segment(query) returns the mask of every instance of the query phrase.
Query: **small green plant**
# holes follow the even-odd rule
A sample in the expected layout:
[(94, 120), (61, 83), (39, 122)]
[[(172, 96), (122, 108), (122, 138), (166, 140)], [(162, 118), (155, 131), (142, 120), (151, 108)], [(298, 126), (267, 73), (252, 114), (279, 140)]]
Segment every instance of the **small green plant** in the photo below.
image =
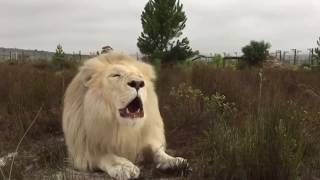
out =
[(56, 50), (56, 51), (52, 58), (52, 61), (55, 66), (57, 66), (57, 68), (62, 69), (64, 68), (64, 64), (66, 63), (66, 56), (64, 51), (63, 50), (61, 45), (59, 44), (58, 43)]
[[(172, 103), (170, 107), (170, 111), (174, 112), (171, 114), (175, 117), (172, 119), (179, 119), (179, 124), (184, 124), (189, 123), (193, 121), (201, 119), (201, 117), (203, 114), (205, 109), (204, 108), (204, 96), (202, 92), (198, 89), (195, 89), (188, 85), (184, 83), (182, 83), (177, 87), (172, 87), (172, 88), (169, 95), (173, 98), (174, 101)], [(172, 111), (173, 107), (175, 109)]]
[(215, 95), (208, 96), (204, 95), (201, 90), (194, 88), (190, 86), (185, 83), (181, 83), (178, 87), (172, 87), (170, 92), (170, 96), (173, 100), (169, 108), (172, 113), (175, 117), (172, 119), (177, 119), (180, 121), (176, 122), (176, 126), (193, 123), (201, 121), (206, 121), (209, 119), (213, 119), (224, 118), (233, 116), (237, 109), (234, 103), (228, 103), (225, 101), (226, 97), (218, 93), (213, 94)]
[(221, 54), (215, 54), (213, 58), (212, 59), (211, 64), (215, 66), (216, 67), (222, 67), (223, 65), (223, 56), (222, 58)]

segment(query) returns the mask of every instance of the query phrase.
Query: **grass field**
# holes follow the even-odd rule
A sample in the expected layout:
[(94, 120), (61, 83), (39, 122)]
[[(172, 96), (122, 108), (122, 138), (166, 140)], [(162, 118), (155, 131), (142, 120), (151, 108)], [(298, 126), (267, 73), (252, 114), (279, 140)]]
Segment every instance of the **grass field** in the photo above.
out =
[[(159, 71), (159, 75), (156, 85), (160, 103), (160, 110), (165, 122), (167, 140), (169, 149), (173, 150), (176, 155), (182, 156), (190, 160), (193, 171), (187, 178), (194, 179), (313, 179), (320, 178), (320, 101), (320, 71), (300, 71), (273, 69), (255, 69), (237, 70), (216, 68), (212, 66), (199, 64), (169, 67), (164, 67)], [(29, 64), (9, 65), (0, 63), (0, 158), (15, 151), (19, 142), (31, 123), (35, 122), (23, 140), (12, 168), (12, 179), (34, 179), (35, 176), (40, 177), (49, 176), (65, 169), (66, 163), (66, 154), (61, 126), (61, 105), (65, 89), (77, 70), (57, 71), (49, 67)], [(0, 177), (9, 177), (11, 163), (10, 159), (2, 166), (0, 162), (1, 173)], [(144, 171), (146, 179), (161, 177), (174, 177), (155, 172), (149, 169)]]

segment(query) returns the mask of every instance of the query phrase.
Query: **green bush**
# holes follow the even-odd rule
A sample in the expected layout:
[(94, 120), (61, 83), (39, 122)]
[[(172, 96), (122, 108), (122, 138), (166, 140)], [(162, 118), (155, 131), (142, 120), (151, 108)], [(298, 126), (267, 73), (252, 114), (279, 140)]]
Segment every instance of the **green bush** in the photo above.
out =
[(243, 56), (243, 61), (245, 61), (245, 65), (246, 64), (250, 66), (261, 66), (263, 62), (264, 61), (266, 60), (269, 54), (268, 50), (271, 46), (270, 44), (263, 41), (257, 42), (259, 41), (251, 41), (250, 44), (242, 48)]
[(213, 58), (212, 59), (211, 64), (215, 66), (216, 67), (222, 67), (223, 65), (223, 57), (219, 54), (215, 54)]
[[(179, 120), (176, 125), (187, 124), (195, 121), (201, 119), (204, 114), (204, 96), (202, 92), (198, 89), (194, 89), (190, 86), (184, 83), (181, 83), (177, 88), (173, 86), (169, 94), (173, 101), (170, 108), (173, 119), (179, 119)], [(171, 110), (174, 108), (174, 111)]]

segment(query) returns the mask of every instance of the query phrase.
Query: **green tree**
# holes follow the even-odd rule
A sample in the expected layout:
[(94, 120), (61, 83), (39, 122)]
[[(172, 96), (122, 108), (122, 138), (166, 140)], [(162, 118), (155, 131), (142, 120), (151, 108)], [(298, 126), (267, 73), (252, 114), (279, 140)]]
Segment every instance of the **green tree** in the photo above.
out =
[(137, 46), (143, 54), (150, 56), (152, 60), (159, 59), (163, 62), (168, 61), (170, 62), (176, 60), (184, 60), (193, 55), (193, 51), (189, 46), (189, 41), (186, 37), (181, 40), (178, 39), (182, 36), (182, 31), (186, 25), (187, 18), (183, 10), (183, 6), (180, 1), (172, 0), (149, 0), (144, 9), (141, 16), (143, 31), (138, 38)]
[(65, 60), (66, 62), (66, 57), (61, 45), (59, 44), (58, 43), (56, 50), (56, 51), (53, 56), (52, 60), (54, 65), (55, 65), (59, 68), (62, 69), (65, 63), (66, 63)]
[(243, 56), (242, 58), (246, 65), (251, 66), (261, 66), (263, 62), (264, 61), (266, 60), (269, 54), (268, 50), (271, 46), (270, 43), (268, 43), (263, 41), (257, 42), (259, 41), (251, 41), (250, 44), (242, 48)]
[(315, 49), (315, 53), (313, 58), (317, 61), (318, 65), (320, 65), (320, 36), (318, 41), (317, 39), (317, 43), (318, 47)]

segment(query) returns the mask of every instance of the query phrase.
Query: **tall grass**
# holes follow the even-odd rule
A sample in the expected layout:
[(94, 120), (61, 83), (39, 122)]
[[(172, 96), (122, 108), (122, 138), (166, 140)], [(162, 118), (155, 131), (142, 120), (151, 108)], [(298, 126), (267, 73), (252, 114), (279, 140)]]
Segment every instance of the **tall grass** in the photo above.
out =
[(297, 111), (295, 106), (288, 104), (287, 106), (274, 109), (265, 109), (259, 114), (253, 114), (248, 121), (245, 127), (237, 127), (225, 118), (212, 120), (208, 132), (203, 156), (208, 159), (207, 163), (212, 173), (211, 175), (217, 179), (300, 179), (305, 176), (309, 176), (304, 172), (310, 172), (309, 170), (313, 168), (306, 160), (310, 158), (314, 158), (319, 160), (319, 153), (311, 152), (309, 148), (313, 149), (320, 147), (312, 139), (313, 143), (308, 143), (308, 138), (305, 133), (308, 131), (303, 124), (303, 111)]
[[(25, 153), (29, 152), (27, 156), (36, 156), (42, 149), (41, 144), (46, 144), (48, 140), (57, 135), (61, 135), (61, 114), (62, 100), (65, 86), (63, 84), (67, 84), (71, 79), (73, 77), (74, 71), (69, 71), (61, 72), (50, 69), (39, 69), (30, 64), (20, 64), (14, 65), (4, 64), (0, 64), (0, 75), (1, 79), (0, 86), (0, 157), (4, 156), (9, 153), (16, 151), (17, 144), (19, 143), (19, 148), (21, 151), (11, 167), (7, 165), (3, 168), (4, 173), (11, 176), (12, 179), (21, 179), (25, 167), (30, 166), (33, 161), (25, 157)], [(33, 124), (33, 120), (36, 115), (37, 117), (37, 122)], [(28, 133), (21, 143), (20, 141), (28, 131)], [(41, 107), (42, 107), (42, 111), (37, 113)], [(25, 163), (22, 159), (28, 159)], [(29, 155), (30, 152), (34, 153)], [(32, 126), (32, 128), (27, 128)]]

